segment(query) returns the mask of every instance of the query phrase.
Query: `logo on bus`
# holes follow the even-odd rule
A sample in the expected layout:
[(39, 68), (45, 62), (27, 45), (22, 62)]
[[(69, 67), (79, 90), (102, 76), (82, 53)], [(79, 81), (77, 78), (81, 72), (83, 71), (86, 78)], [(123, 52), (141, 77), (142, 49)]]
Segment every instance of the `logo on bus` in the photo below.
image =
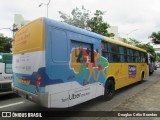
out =
[(136, 76), (136, 66), (132, 65), (129, 65), (129, 78), (135, 78)]
[(81, 95), (81, 93), (77, 93), (79, 94), (75, 94), (69, 95), (69, 100), (75, 99), (80, 97)]
[(11, 80), (13, 79), (13, 76), (4, 76), (4, 79)]

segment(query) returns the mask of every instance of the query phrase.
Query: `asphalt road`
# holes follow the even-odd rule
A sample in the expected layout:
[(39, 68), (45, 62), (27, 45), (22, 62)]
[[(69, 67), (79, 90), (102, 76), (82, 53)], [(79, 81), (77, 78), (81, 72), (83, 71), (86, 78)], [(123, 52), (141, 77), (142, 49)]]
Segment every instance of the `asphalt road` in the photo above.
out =
[[(109, 101), (105, 101), (99, 98), (97, 98), (73, 107), (65, 109), (50, 109), (42, 107), (36, 104), (18, 96), (14, 94), (0, 96), (0, 111), (36, 111), (34, 112), (41, 111), (49, 111), (54, 113), (54, 111), (110, 111), (118, 106), (122, 103), (123, 103), (129, 98), (136, 94), (145, 89), (159, 80), (160, 80), (160, 69), (157, 69), (149, 78), (149, 79), (139, 84), (139, 83), (134, 84), (121, 89), (117, 91), (113, 99)], [(78, 120), (85, 119), (85, 117), (80, 117), (75, 118), (67, 117), (63, 117), (62, 120), (67, 120), (74, 119)], [(86, 118), (89, 119), (94, 119), (92, 118)], [(80, 114), (82, 113), (78, 113), (78, 115)], [(96, 117), (93, 118), (96, 119)], [(51, 119), (53, 118), (48, 118)]]

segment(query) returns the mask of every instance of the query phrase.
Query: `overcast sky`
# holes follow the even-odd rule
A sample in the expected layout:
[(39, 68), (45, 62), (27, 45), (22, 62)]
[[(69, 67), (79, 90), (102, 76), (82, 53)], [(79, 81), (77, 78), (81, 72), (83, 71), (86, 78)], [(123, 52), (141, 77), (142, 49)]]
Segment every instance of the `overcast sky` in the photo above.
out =
[[(93, 13), (97, 10), (106, 11), (106, 13), (104, 16), (104, 20), (112, 26), (118, 26), (118, 31), (120, 36), (123, 37), (128, 37), (125, 34), (132, 32), (129, 36), (143, 42), (150, 42), (150, 39), (148, 39), (152, 32), (156, 32), (160, 30), (160, 0), (51, 0), (51, 2), (49, 6), (49, 18), (55, 19), (56, 20), (60, 20), (58, 11), (61, 11), (70, 14), (73, 8), (78, 7), (80, 8), (82, 5)], [(50, 0), (0, 0), (0, 28), (12, 27), (14, 19), (14, 14), (22, 14), (24, 18), (25, 19), (29, 20), (33, 20), (43, 16), (46, 17), (47, 15), (47, 11), (46, 6), (37, 7), (41, 3), (46, 3)], [(12, 32), (8, 30), (0, 30), (0, 33), (3, 33), (5, 37), (6, 36), (12, 37)], [(135, 31), (134, 32), (135, 29), (139, 29)]]

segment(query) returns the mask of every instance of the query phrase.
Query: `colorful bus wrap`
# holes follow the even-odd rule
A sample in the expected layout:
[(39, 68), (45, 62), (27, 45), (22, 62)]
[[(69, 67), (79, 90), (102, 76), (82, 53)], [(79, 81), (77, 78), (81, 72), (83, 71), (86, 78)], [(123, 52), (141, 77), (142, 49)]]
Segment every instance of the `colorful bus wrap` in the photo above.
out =
[[(148, 74), (146, 69), (147, 65), (146, 60), (146, 51), (139, 48), (110, 39), (101, 35), (84, 30), (67, 24), (62, 22), (58, 22), (47, 18), (40, 18), (28, 24), (23, 27), (16, 33), (15, 37), (15, 41), (13, 49), (13, 68), (14, 74), (13, 91), (23, 97), (29, 100), (49, 108), (59, 108), (70, 107), (84, 102), (102, 95), (104, 96), (104, 98), (110, 99), (114, 96), (114, 91), (129, 84), (139, 81), (143, 78), (147, 77)], [(132, 57), (142, 61), (132, 63), (119, 61), (111, 61), (115, 56), (111, 51), (107, 51), (107, 45), (111, 44), (111, 43), (118, 48), (120, 46), (126, 50), (121, 50), (121, 52), (125, 51), (128, 58), (127, 50), (133, 49), (137, 52), (137, 56)], [(116, 53), (121, 59), (125, 57), (125, 53)], [(107, 57), (108, 54), (111, 57)]]

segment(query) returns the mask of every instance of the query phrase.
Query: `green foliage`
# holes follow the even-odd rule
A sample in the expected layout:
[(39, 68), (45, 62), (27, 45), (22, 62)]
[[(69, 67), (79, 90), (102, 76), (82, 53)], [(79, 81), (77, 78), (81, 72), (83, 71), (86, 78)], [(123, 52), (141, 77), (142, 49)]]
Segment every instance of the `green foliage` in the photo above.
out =
[(140, 41), (137, 40), (133, 38), (130, 38), (129, 40), (129, 44), (131, 44), (135, 46), (136, 46), (140, 44), (141, 44)]
[(122, 42), (126, 43), (130, 43), (129, 42), (125, 37), (124, 39), (123, 37)]
[(126, 40), (128, 39), (123, 39), (123, 42), (125, 42), (132, 45), (136, 46), (145, 50), (149, 53), (153, 55), (155, 59), (156, 57), (156, 55), (155, 50), (152, 45), (148, 44), (150, 43), (145, 44), (140, 42), (141, 41), (135, 40), (137, 39), (129, 38), (131, 39)]
[(157, 53), (156, 56), (156, 61), (160, 62), (160, 53)]
[(94, 18), (93, 16), (89, 21), (88, 19), (88, 26), (92, 32), (93, 32), (106, 36), (110, 37), (114, 36), (113, 32), (112, 34), (109, 34), (107, 30), (110, 26), (110, 25), (103, 21), (103, 18), (104, 12), (100, 11), (101, 10), (96, 10), (96, 13), (94, 14)]
[(90, 11), (86, 9), (82, 6), (82, 8), (81, 9), (77, 8), (74, 8), (71, 13), (72, 16), (70, 16), (60, 11), (59, 10), (60, 18), (64, 19), (63, 20), (63, 21), (74, 26), (81, 27), (79, 28), (87, 29), (87, 23), (90, 18)]
[(4, 37), (0, 37), (0, 54), (1, 52), (6, 53), (11, 52), (10, 48), (12, 47), (12, 43), (11, 45), (12, 41), (12, 38)]
[(151, 35), (151, 36), (148, 37), (151, 38), (152, 42), (156, 44), (160, 44), (160, 30), (159, 32), (155, 33), (157, 32), (153, 32)]
[(99, 10), (95, 10), (97, 11), (95, 12), (93, 17), (90, 17), (90, 11), (86, 9), (82, 6), (82, 8), (81, 9), (77, 8), (74, 8), (71, 13), (72, 16), (66, 14), (60, 11), (59, 10), (60, 18), (64, 19), (62, 20), (67, 23), (84, 29), (89, 30), (96, 33), (106, 36), (111, 37), (115, 36), (114, 35), (113, 33), (108, 33), (107, 29), (110, 27), (109, 24), (103, 21), (103, 15), (106, 13)]
[(155, 49), (152, 47), (154, 46), (152, 46), (148, 43), (146, 44), (141, 44), (135, 45), (138, 47), (146, 50), (146, 51), (154, 56), (155, 59), (156, 57)]

